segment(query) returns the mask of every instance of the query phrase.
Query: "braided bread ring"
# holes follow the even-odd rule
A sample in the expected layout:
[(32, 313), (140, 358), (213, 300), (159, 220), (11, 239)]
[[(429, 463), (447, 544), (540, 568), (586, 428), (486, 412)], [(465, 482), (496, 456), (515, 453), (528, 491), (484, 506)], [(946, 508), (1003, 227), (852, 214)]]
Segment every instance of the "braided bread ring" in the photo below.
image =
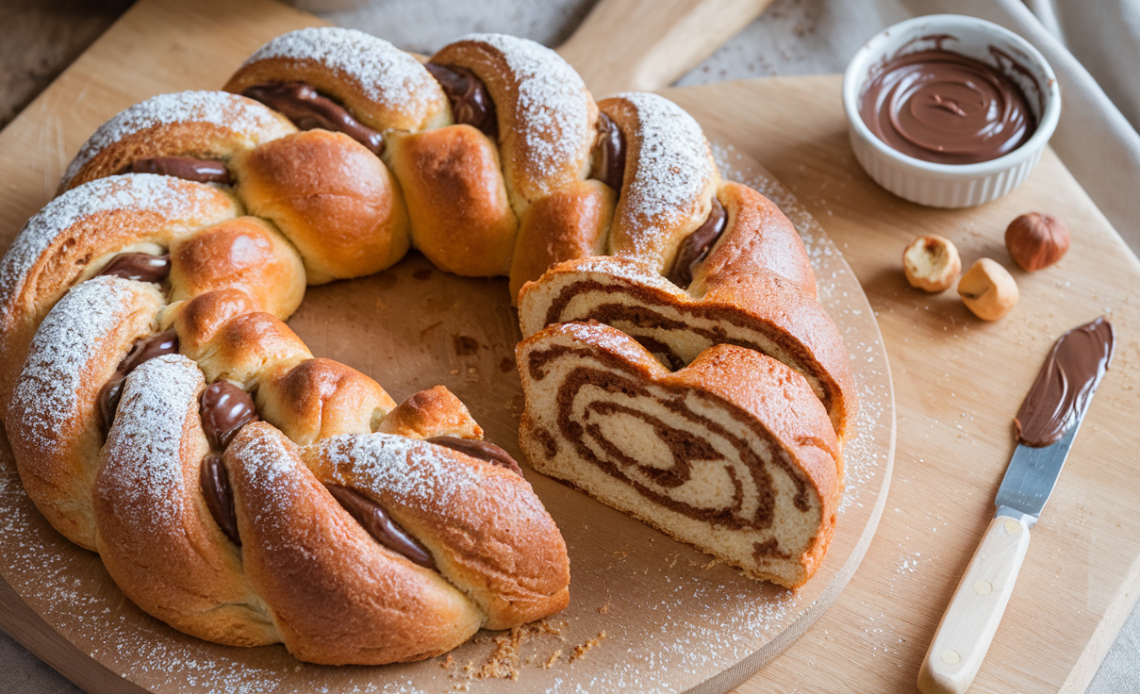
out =
[[(149, 612), (168, 614), (176, 627), (234, 644), (282, 641), (296, 656), (318, 662), (387, 662), (426, 657), (455, 646), (481, 624), (503, 627), (545, 615), (567, 604), (565, 545), (527, 484), (509, 472), (425, 442), (418, 450), (449, 470), (472, 469), (497, 491), (509, 532), (421, 496), (409, 501), (394, 493), (390, 478), (376, 487), (355, 467), (329, 463), (334, 441), (345, 442), (374, 463), (382, 431), (418, 439), (450, 434), (477, 440), (482, 430), (447, 390), (424, 391), (397, 406), (376, 382), (350, 368), (314, 356), (282, 322), (301, 299), (298, 278), (314, 283), (369, 274), (394, 264), (413, 243), (438, 265), (461, 274), (510, 274), (512, 293), (556, 262), (608, 253), (658, 276), (693, 254), (691, 238), (709, 227), (719, 204), (734, 222), (730, 233), (714, 234), (692, 262), (691, 300), (712, 306), (769, 295), (769, 284), (778, 285), (791, 301), (812, 301), (814, 280), (798, 237), (761, 196), (722, 185), (699, 127), (678, 108), (654, 95), (626, 94), (601, 103), (630, 149), (620, 184), (594, 177), (599, 109), (572, 69), (553, 53), (528, 41), (494, 35), (473, 35), (442, 49), (432, 63), (470, 72), (493, 101), (494, 128), (453, 123), (459, 114), (427, 68), (384, 42), (349, 30), (313, 29), (278, 37), (253, 55), (225, 87), (237, 92), (293, 80), (361, 125), (339, 133), (296, 129), (268, 108), (239, 96), (195, 93), (159, 97), (120, 114), (91, 138), (63, 181), (67, 187), (168, 156), (217, 158), (241, 205), (209, 186), (171, 183), (165, 192), (147, 176), (102, 178), (72, 192), (89, 219), (62, 227), (90, 225), (94, 239), (20, 239), (2, 265), (14, 271), (0, 285), (0, 355), (15, 354), (19, 369), (39, 321), (69, 286), (90, 276), (122, 250), (171, 251), (170, 302), (131, 333), (173, 329), (178, 335), (192, 391), (223, 379), (251, 392), (266, 423), (245, 425), (222, 460), (235, 485), (236, 534), (253, 535), (247, 578), (233, 577), (236, 611), (222, 628), (200, 619), (194, 591), (178, 589), (196, 570), (163, 579), (189, 599), (171, 605), (149, 593), (125, 549), (114, 574)], [(318, 604), (363, 629), (388, 628), (384, 611), (355, 615), (359, 584), (393, 580), (401, 574), (434, 599), (412, 600), (427, 613), (417, 626), (399, 616), (400, 637), (381, 645), (366, 634), (337, 632), (313, 619), (307, 605)], [(184, 225), (169, 213), (144, 234), (127, 214), (107, 232), (90, 197), (117, 186), (190, 199), (220, 196), (229, 208)], [(416, 566), (367, 538), (321, 486), (347, 482), (427, 546), (445, 576)], [(138, 389), (178, 359), (163, 356), (128, 374), (124, 401), (99, 465), (109, 473), (135, 457), (119, 440), (138, 427)], [(289, 529), (318, 542), (299, 554), (269, 552), (265, 511), (282, 523), (313, 507), (330, 523)], [(268, 263), (262, 277), (228, 268), (215, 273), (201, 259), (240, 248), (239, 239), (259, 239)], [(187, 468), (181, 468), (184, 496), (199, 510), (186, 527), (208, 527), (218, 557), (233, 556), (222, 520), (205, 521)], [(345, 570), (325, 555), (329, 534), (352, 539), (362, 570)], [(178, 451), (194, 458), (221, 445), (188, 423)], [(311, 595), (308, 583), (284, 584), (271, 566), (290, 566), (335, 590)], [(121, 527), (105, 546), (146, 547), (147, 529)], [(265, 499), (264, 476), (288, 475), (288, 499)], [(698, 372), (704, 380), (727, 351), (715, 348), (676, 380)], [(192, 398), (168, 395), (176, 419), (193, 410)], [(42, 273), (38, 268), (55, 248), (63, 248), (63, 267)], [(7, 401), (17, 374), (0, 369), (0, 395)], [(497, 554), (468, 544), (479, 533), (492, 538)], [(802, 381), (787, 396), (815, 402)], [(820, 513), (814, 535), (822, 539), (828, 514)], [(809, 574), (822, 549), (799, 562)], [(108, 338), (120, 355), (127, 338)], [(831, 475), (842, 475), (836, 447)], [(489, 509), (489, 500), (470, 496), (470, 503)], [(122, 488), (105, 500), (132, 498)], [(820, 509), (832, 502), (822, 484)], [(750, 272), (768, 277), (744, 286)], [(243, 207), (263, 219), (239, 218)], [(67, 255), (77, 242), (86, 255)], [(89, 269), (71, 273), (68, 260)], [(77, 323), (68, 310), (59, 321)], [(726, 391), (729, 402), (744, 394)]]

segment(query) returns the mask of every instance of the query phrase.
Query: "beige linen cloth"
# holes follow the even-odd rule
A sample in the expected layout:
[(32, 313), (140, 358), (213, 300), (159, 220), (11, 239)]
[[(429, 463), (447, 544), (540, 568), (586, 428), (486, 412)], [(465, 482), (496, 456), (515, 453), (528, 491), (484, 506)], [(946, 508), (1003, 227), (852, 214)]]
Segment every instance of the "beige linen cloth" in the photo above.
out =
[[(887, 26), (916, 15), (939, 13), (970, 14), (998, 23), (1030, 40), (1045, 56), (1058, 75), (1065, 105), (1051, 145), (1134, 252), (1140, 254), (1140, 141), (1135, 128), (1140, 127), (1140, 0), (1025, 0), (893, 0), (777, 0), (766, 13), (678, 83), (682, 86), (753, 77), (842, 72), (851, 56), (865, 40)], [(407, 49), (429, 54), (456, 37), (472, 31), (492, 31), (524, 36), (554, 47), (570, 35), (595, 2), (591, 0), (293, 0), (294, 6), (318, 13), (331, 22), (368, 31)], [(0, 632), (0, 691), (33, 694), (80, 694), (78, 689)], [(1140, 693), (1140, 610), (1134, 611), (1089, 688), (1088, 694)]]

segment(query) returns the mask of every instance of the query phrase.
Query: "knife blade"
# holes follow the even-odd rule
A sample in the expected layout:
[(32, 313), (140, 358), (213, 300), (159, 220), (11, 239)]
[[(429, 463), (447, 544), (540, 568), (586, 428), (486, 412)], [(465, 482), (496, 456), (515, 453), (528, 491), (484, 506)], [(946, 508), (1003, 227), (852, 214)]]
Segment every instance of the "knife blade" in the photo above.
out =
[(996, 511), (941, 620), (920, 668), (918, 687), (923, 694), (964, 694), (977, 675), (998, 627), (1028, 548), (1030, 534), (1055, 486), (1097, 386), (1111, 362), (1115, 339), (1111, 324), (1100, 318), (1066, 332), (1054, 345), (1015, 419), (1020, 438), (995, 498)]

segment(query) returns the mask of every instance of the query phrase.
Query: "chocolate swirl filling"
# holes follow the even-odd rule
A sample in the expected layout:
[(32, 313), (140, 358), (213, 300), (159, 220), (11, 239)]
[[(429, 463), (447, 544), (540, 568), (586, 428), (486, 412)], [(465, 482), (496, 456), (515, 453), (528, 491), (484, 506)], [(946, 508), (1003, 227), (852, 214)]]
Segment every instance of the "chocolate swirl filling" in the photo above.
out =
[(114, 276), (129, 280), (153, 283), (161, 283), (168, 277), (171, 265), (170, 256), (166, 254), (162, 255), (154, 255), (143, 253), (122, 253), (114, 257), (96, 276)]
[(126, 378), (133, 370), (146, 361), (167, 354), (177, 353), (179, 346), (178, 336), (172, 329), (165, 332), (136, 340), (127, 355), (120, 363), (111, 379), (101, 387), (96, 402), (100, 414), (102, 431), (105, 437), (111, 428), (122, 393), (122, 389)]
[(493, 140), (498, 140), (498, 125), (495, 105), (484, 83), (470, 70), (456, 66), (444, 66), (429, 62), (424, 66), (440, 85), (449, 101), (456, 123), (470, 125), (478, 129)]
[(711, 248), (725, 230), (727, 223), (727, 212), (714, 196), (710, 212), (704, 223), (684, 239), (680, 245), (671, 271), (667, 278), (681, 288), (688, 288), (692, 281), (696, 268), (707, 256)]
[(379, 504), (358, 491), (339, 485), (326, 485), (327, 489), (348, 513), (354, 517), (377, 542), (420, 566), (433, 570), (437, 568), (432, 555), (413, 537), (397, 524)]
[(322, 129), (344, 133), (360, 143), (378, 156), (384, 151), (385, 144), (381, 134), (356, 120), (346, 109), (329, 98), (320, 94), (312, 87), (302, 82), (281, 83), (257, 85), (247, 88), (242, 95), (260, 102), (284, 115), (302, 130)]
[[(764, 462), (746, 441), (725, 427), (689, 407), (686, 396), (701, 395), (658, 386), (653, 393), (637, 376), (616, 360), (602, 357), (604, 369), (581, 365), (568, 371), (558, 387), (556, 399), (556, 421), (562, 437), (580, 457), (657, 504), (697, 520), (732, 529), (770, 529), (775, 511), (775, 484)], [(639, 421), (662, 443), (670, 458), (647, 464), (640, 455), (636, 458), (608, 435), (604, 424), (618, 415)], [(711, 463), (723, 465), (723, 478), (732, 486), (727, 503), (713, 506), (699, 505), (669, 494), (692, 481), (697, 470)], [(531, 355), (529, 369), (532, 380), (547, 378), (546, 365), (564, 358), (595, 360), (598, 356), (586, 350), (567, 347), (554, 347)], [(792, 505), (805, 513), (811, 510), (807, 483), (779, 453), (773, 453), (771, 463), (783, 469), (796, 487)], [(682, 429), (652, 413), (636, 407), (638, 400), (652, 400), (654, 409), (662, 409), (686, 424)], [(714, 437), (734, 449), (740, 464), (732, 464), (711, 441)], [(615, 396), (610, 400), (579, 394), (587, 388)]]
[(192, 181), (204, 183), (218, 183), (228, 185), (232, 183), (230, 172), (225, 163), (219, 160), (174, 156), (166, 156), (141, 159), (134, 161), (123, 173), (146, 173), (170, 176)]
[(226, 381), (215, 381), (204, 390), (200, 397), (200, 417), (204, 433), (212, 449), (216, 452), (206, 456), (202, 461), (200, 469), (200, 486), (205, 500), (212, 517), (225, 534), (238, 546), (242, 545), (238, 531), (233, 495), (221, 454), (243, 426), (258, 419), (251, 396), (243, 390)]
[(609, 186), (620, 196), (623, 183), (626, 161), (626, 149), (624, 135), (615, 122), (603, 113), (600, 112), (596, 127), (598, 136), (595, 141), (589, 178), (599, 180)]
[(1115, 337), (1113, 326), (1102, 317), (1067, 332), (1057, 340), (1020, 408), (1015, 421), (1020, 443), (1030, 447), (1043, 447), (1055, 443), (1081, 418), (1088, 407), (1092, 396), (1109, 366), (1114, 353)]
[(491, 442), (442, 436), (429, 438), (426, 442), (450, 448), (464, 454), (496, 465), (522, 476), (521, 468), (516, 460), (502, 448)]
[(210, 514), (226, 536), (239, 548), (242, 544), (238, 530), (232, 489), (220, 454), (209, 454), (203, 459), (200, 469), (200, 486)]
[(252, 398), (242, 389), (226, 381), (215, 381), (204, 390), (200, 397), (200, 409), (203, 430), (212, 448), (223, 452), (242, 427), (249, 423), (258, 419)]

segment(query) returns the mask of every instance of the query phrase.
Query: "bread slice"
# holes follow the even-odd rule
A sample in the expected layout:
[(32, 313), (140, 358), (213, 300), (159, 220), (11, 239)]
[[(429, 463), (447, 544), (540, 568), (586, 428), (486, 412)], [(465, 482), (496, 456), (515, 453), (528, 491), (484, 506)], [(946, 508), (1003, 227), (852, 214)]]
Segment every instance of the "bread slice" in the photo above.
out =
[(520, 425), (520, 444), (535, 469), (576, 486), (594, 497), (757, 577), (789, 587), (801, 586), (817, 569), (831, 540), (841, 486), (838, 443), (824, 407), (800, 374), (760, 352), (731, 345), (716, 345), (704, 351), (688, 366), (671, 373), (635, 340), (617, 329), (597, 323), (568, 323), (549, 326), (520, 343), (517, 352), (526, 404)]
[(596, 320), (628, 333), (671, 368), (678, 369), (718, 342), (737, 345), (764, 352), (802, 374), (827, 411), (840, 442), (848, 436), (857, 414), (857, 397), (848, 357), (839, 331), (820, 303), (787, 279), (758, 267), (742, 277), (718, 277), (715, 283), (703, 279), (707, 291), (699, 297), (692, 296), (638, 261), (609, 257), (565, 261), (551, 267), (538, 281), (524, 285), (519, 296), (520, 324), (524, 338), (548, 325), (568, 321)]

